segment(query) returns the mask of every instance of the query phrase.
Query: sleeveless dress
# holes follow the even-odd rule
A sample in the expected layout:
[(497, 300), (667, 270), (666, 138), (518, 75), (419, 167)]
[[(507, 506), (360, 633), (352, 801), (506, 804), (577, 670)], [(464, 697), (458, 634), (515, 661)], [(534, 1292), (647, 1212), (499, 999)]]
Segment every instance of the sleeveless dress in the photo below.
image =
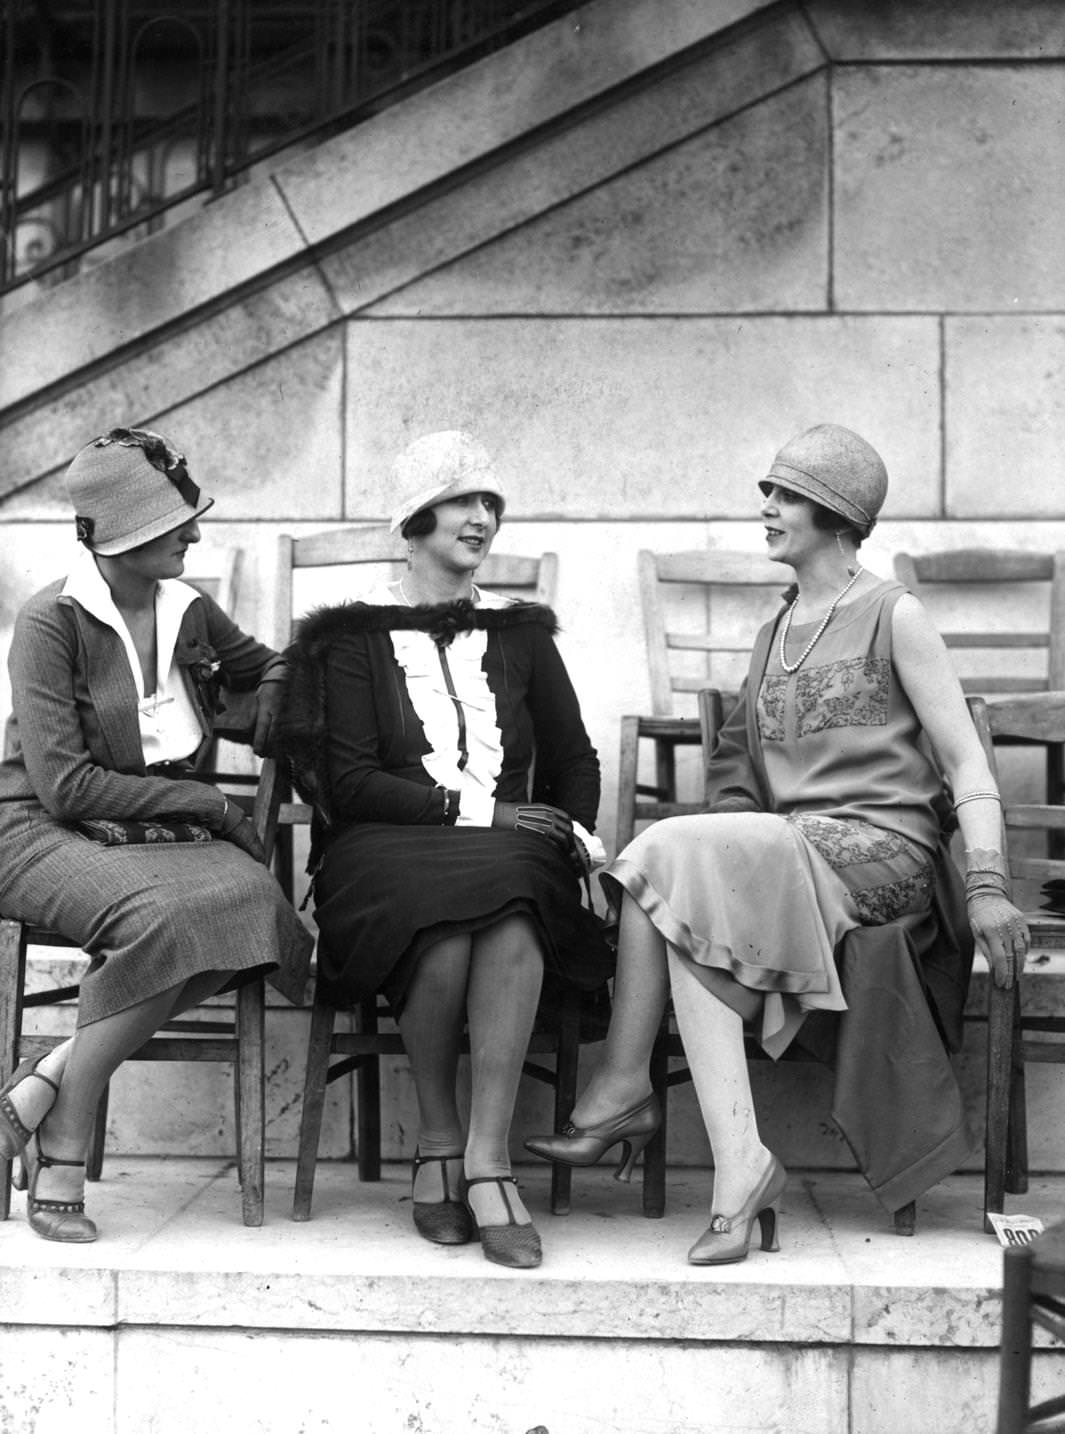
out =
[[(914, 712), (892, 665), (891, 618), (902, 586), (879, 581), (874, 588), (839, 609), (802, 666), (789, 675), (779, 661), (779, 617), (761, 632), (735, 722), (762, 777), (762, 810), (725, 810), (658, 822), (636, 837), (600, 876), (608, 896), (616, 905), (622, 890), (635, 899), (667, 942), (696, 963), (726, 971), (741, 985), (765, 994), (759, 1038), (768, 1055), (780, 1056), (810, 1009), (846, 1010), (832, 953), (848, 930), (926, 912), (931, 904), (939, 823), (934, 806), (943, 786)], [(792, 627), (788, 655), (793, 661), (817, 628), (814, 624)]]

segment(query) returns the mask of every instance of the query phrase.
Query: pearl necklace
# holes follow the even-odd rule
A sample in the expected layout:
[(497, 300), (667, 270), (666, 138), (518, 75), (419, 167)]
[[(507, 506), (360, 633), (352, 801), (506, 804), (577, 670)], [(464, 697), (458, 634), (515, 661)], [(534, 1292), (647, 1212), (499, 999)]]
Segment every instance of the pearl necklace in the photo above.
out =
[(789, 664), (786, 658), (786, 643), (790, 630), (793, 612), (798, 601), (798, 597), (789, 605), (781, 631), (779, 650), (780, 663), (785, 673), (791, 675), (799, 670), (828, 626), (838, 605), (850, 590), (864, 570), (859, 566), (832, 602), (820, 624), (795, 663)]

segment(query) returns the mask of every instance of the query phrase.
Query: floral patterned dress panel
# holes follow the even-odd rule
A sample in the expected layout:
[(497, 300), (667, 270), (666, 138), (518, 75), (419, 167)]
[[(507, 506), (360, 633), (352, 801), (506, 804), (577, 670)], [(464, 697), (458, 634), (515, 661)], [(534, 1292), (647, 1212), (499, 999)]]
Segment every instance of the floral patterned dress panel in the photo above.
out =
[(858, 911), (861, 925), (876, 926), (928, 908), (932, 898), (934, 879), (933, 863), (925, 850), (899, 833), (854, 818), (842, 819), (815, 813), (792, 812), (785, 818), (824, 859), (846, 885)]

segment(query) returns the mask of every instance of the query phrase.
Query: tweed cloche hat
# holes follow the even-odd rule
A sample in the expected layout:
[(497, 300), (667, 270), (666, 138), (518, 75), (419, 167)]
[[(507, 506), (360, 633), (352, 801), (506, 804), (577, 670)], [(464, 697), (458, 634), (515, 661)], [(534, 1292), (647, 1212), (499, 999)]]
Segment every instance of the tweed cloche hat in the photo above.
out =
[(844, 518), (865, 536), (871, 532), (887, 492), (888, 480), (886, 468), (880, 456), (868, 442), (847, 428), (832, 424), (821, 424), (808, 429), (785, 445), (775, 457), (766, 479), (758, 484), (766, 494), (774, 483), (804, 496)]
[(417, 513), (440, 502), (478, 492), (492, 493), (499, 501), (498, 516), (502, 516), (506, 501), (491, 455), (471, 434), (461, 430), (444, 430), (423, 435), (409, 444), (394, 461), (392, 473), (395, 491), (406, 494), (392, 514), (389, 531), (397, 532)]
[(78, 537), (93, 552), (104, 557), (125, 553), (177, 528), (208, 510), (215, 500), (205, 496), (189, 476), (185, 458), (166, 438), (150, 430), (117, 428), (93, 440), (78, 452), (66, 471), (66, 491), (75, 510)]

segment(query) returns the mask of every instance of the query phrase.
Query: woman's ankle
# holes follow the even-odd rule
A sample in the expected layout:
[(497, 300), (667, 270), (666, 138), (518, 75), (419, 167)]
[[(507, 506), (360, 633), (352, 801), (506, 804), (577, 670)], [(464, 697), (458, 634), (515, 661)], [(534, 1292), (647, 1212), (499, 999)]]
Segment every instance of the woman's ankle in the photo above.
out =
[(467, 1187), (467, 1201), (479, 1226), (497, 1226), (511, 1224), (532, 1224), (532, 1219), (519, 1193), (517, 1186), (509, 1172), (505, 1175), (499, 1174), (469, 1175)]
[(652, 1089), (649, 1074), (645, 1072), (598, 1072), (578, 1099), (571, 1116), (572, 1123), (580, 1130), (620, 1115), (636, 1107), (651, 1095)]

